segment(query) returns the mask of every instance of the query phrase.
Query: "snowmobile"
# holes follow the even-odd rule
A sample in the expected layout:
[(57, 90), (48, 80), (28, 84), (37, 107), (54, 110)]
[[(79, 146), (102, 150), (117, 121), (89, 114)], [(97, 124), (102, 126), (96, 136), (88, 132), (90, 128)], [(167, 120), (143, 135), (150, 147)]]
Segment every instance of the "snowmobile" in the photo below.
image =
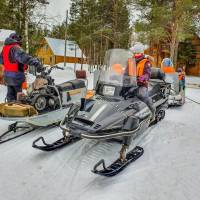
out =
[[(26, 95), (22, 92), (18, 97), (18, 102), (10, 103), (3, 105), (7, 110), (8, 108), (9, 114), (1, 113), (0, 119), (14, 122), (13, 124), (9, 125), (8, 130), (0, 136), (0, 144), (30, 132), (36, 128), (41, 127), (46, 127), (53, 124), (59, 123), (67, 113), (71, 105), (76, 102), (80, 101), (80, 98), (85, 96), (86, 90), (85, 80), (77, 79), (65, 82), (61, 84), (56, 85), (53, 78), (50, 75), (53, 69), (58, 69), (62, 70), (64, 69), (57, 66), (51, 66), (50, 68), (45, 70), (36, 76), (36, 79), (32, 85), (28, 90)], [(30, 106), (31, 109), (34, 109), (34, 115), (25, 116), (17, 115), (15, 108), (22, 107), (26, 108), (26, 105)], [(16, 134), (19, 129), (23, 130), (22, 133)], [(13, 132), (15, 133), (13, 137)]]
[[(122, 143), (120, 154), (118, 159), (109, 166), (105, 167), (105, 162), (103, 159), (95, 165), (92, 171), (97, 174), (105, 176), (113, 176), (117, 174), (132, 162), (136, 160), (142, 155), (144, 151), (142, 147), (136, 146), (134, 149), (127, 153), (126, 152), (131, 143), (132, 139), (141, 134), (152, 124), (154, 124), (164, 119), (167, 105), (170, 88), (170, 84), (163, 81), (165, 75), (158, 69), (153, 69), (151, 84), (149, 94), (152, 98), (154, 105), (156, 108), (156, 116), (154, 121), (151, 121), (152, 114), (148, 106), (137, 97), (138, 90), (136, 72), (136, 66), (134, 58), (132, 58), (132, 54), (129, 50), (121, 49), (113, 49), (107, 51), (105, 58), (105, 63), (98, 78), (95, 90), (96, 92), (95, 96), (89, 99), (82, 98), (80, 104), (73, 104), (65, 117), (60, 124), (64, 137), (51, 144), (47, 143), (43, 137), (40, 137), (34, 141), (32, 146), (37, 149), (45, 151), (51, 151), (69, 144), (73, 144), (81, 139), (102, 140), (119, 139)], [(103, 169), (98, 168), (102, 165)]]
[(182, 106), (185, 102), (185, 91), (181, 85), (180, 84), (179, 78), (178, 77), (178, 73), (176, 72), (174, 73), (166, 73), (166, 75), (165, 80), (169, 83), (171, 83), (171, 87), (168, 103), (169, 106)]

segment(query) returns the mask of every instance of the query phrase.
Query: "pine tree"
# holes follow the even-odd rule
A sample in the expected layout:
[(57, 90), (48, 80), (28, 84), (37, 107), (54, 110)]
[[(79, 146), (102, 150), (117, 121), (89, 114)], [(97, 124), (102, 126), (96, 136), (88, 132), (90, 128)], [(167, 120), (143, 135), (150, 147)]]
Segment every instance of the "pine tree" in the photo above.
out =
[(163, 42), (169, 45), (170, 55), (171, 58), (174, 62), (176, 64), (179, 43), (189, 37), (194, 33), (195, 29), (195, 19), (198, 15), (200, 11), (200, 7), (199, 0), (171, 0), (167, 1), (161, 0), (151, 0), (147, 1), (143, 0), (133, 0), (134, 4), (134, 8), (141, 12), (138, 20), (135, 25), (137, 33), (138, 31), (143, 40), (156, 42), (158, 44)]
[(69, 29), (70, 37), (77, 41), (80, 46), (84, 51), (86, 55), (90, 58), (90, 63), (95, 63), (102, 64), (105, 51), (109, 48), (115, 48), (119, 47), (123, 48), (127, 48), (129, 43), (130, 33), (129, 16), (129, 12), (127, 6), (127, 1), (123, 0), (99, 0), (95, 1), (91, 0), (72, 0), (70, 12), (71, 16), (71, 23)]

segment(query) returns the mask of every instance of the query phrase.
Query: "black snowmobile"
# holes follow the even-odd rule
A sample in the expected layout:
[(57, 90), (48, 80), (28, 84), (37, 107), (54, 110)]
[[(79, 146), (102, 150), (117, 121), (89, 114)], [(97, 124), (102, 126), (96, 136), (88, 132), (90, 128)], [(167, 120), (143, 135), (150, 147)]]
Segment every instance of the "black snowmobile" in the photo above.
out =
[[(142, 133), (152, 124), (154, 124), (161, 120), (165, 117), (165, 110), (167, 106), (168, 99), (170, 88), (170, 84), (168, 84), (163, 81), (164, 75), (159, 69), (153, 69), (152, 78), (150, 85), (150, 89), (149, 93), (156, 108), (156, 114), (155, 121), (151, 122), (151, 112), (148, 106), (143, 102), (137, 98), (137, 94), (138, 88), (136, 78), (136, 68), (135, 61), (132, 57), (132, 53), (128, 50), (120, 49), (112, 49), (107, 52), (105, 58), (105, 64), (100, 73), (96, 86), (96, 93), (94, 97), (90, 99), (81, 99), (81, 105), (74, 104), (60, 125), (63, 132), (64, 137), (52, 144), (47, 144), (42, 136), (33, 142), (33, 147), (45, 151), (50, 151), (79, 140), (83, 138), (99, 140), (106, 140), (119, 138), (122, 142), (122, 146), (119, 157), (119, 158), (107, 168), (103, 159), (94, 166), (93, 172), (100, 175), (108, 176), (112, 176), (117, 174), (129, 164), (139, 158), (143, 153), (143, 148), (138, 146), (126, 154), (126, 151), (130, 145), (133, 138)], [(101, 164), (104, 168), (98, 171), (98, 169)]]

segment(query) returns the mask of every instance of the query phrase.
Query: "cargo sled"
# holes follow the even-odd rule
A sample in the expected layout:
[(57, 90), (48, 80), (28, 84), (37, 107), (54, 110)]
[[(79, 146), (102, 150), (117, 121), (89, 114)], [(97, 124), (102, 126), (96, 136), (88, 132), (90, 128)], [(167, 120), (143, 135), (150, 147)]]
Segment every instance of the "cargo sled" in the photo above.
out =
[[(45, 127), (50, 125), (59, 123), (64, 117), (68, 111), (70, 106), (74, 103), (79, 102), (81, 98), (85, 97), (86, 93), (86, 87), (85, 80), (77, 79), (65, 82), (61, 84), (56, 85), (50, 74), (53, 69), (58, 69), (62, 70), (63, 69), (57, 66), (53, 66), (49, 70), (42, 72), (39, 76), (38, 74), (35, 81), (32, 85), (27, 95), (21, 94), (18, 95), (18, 102), (0, 104), (0, 119), (13, 122), (9, 127), (7, 132), (0, 135), (0, 143), (1, 143), (11, 139), (7, 137), (9, 133), (12, 139), (12, 135), (11, 132), (15, 132), (14, 139), (17, 134), (17, 130), (25, 127), (29, 129), (34, 129), (40, 127)], [(25, 134), (26, 130), (24, 131), (18, 135)], [(21, 124), (26, 124), (26, 126), (21, 127)]]
[(185, 91), (181, 85), (179, 81), (178, 74), (177, 72), (173, 73), (166, 73), (165, 80), (167, 82), (171, 84), (171, 88), (169, 97), (168, 104), (170, 106), (180, 106), (184, 105), (185, 101)]

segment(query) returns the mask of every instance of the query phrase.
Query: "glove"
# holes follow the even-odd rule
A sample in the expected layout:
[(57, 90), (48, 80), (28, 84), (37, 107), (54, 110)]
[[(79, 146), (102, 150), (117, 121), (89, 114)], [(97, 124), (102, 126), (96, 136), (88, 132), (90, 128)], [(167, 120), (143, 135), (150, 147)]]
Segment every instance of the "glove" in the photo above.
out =
[(37, 58), (32, 58), (30, 61), (29, 65), (34, 66), (39, 74), (40, 73), (43, 71), (44, 71), (43, 65), (41, 63)]
[(40, 62), (39, 64), (35, 65), (37, 72), (40, 73), (44, 71), (45, 70), (43, 66), (42, 66)]

